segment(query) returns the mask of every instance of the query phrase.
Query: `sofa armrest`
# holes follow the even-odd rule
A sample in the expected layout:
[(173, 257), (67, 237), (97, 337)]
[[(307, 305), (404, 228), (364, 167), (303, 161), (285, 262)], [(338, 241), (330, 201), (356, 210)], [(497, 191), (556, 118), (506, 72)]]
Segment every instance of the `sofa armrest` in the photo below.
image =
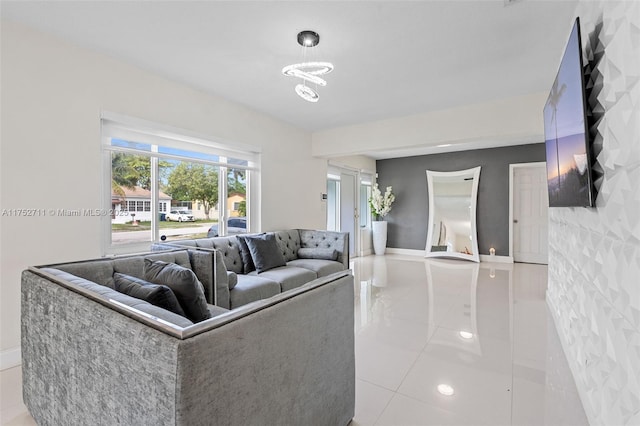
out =
[(349, 269), (349, 234), (346, 232), (340, 232), (321, 230), (309, 230), (301, 229), (299, 230), (302, 249), (303, 248), (316, 248), (333, 249), (337, 251), (338, 255), (337, 261), (342, 263), (344, 265), (344, 269)]
[(216, 295), (215, 286), (216, 285), (215, 278), (215, 273), (213, 265), (213, 253), (193, 249), (189, 249), (188, 253), (192, 268), (198, 279), (204, 286), (206, 302), (210, 304), (215, 304)]
[[(77, 425), (104, 424), (175, 424), (177, 394), (176, 383), (176, 367), (180, 340), (67, 288), (29, 270), (22, 273), (21, 332), (23, 395), (24, 402), (37, 424), (73, 424)], [(158, 397), (140, 397), (151, 392)], [(160, 397), (164, 403), (157, 404)]]
[[(216, 305), (230, 310), (229, 276), (225, 265), (222, 253), (218, 250), (212, 249), (214, 256), (213, 260), (214, 272), (214, 279), (216, 294)], [(199, 249), (203, 251), (207, 249)]]
[[(163, 251), (169, 249), (173, 250), (180, 249), (186, 249), (189, 253), (195, 273), (202, 282), (201, 276), (208, 277), (211, 273), (211, 279), (204, 278), (205, 293), (207, 302), (223, 308), (230, 309), (229, 283), (229, 278), (222, 254), (217, 249), (202, 247), (186, 246), (182, 246), (178, 243), (154, 243), (151, 247), (153, 251)], [(201, 263), (203, 258), (211, 266), (207, 269), (203, 263)], [(193, 264), (194, 261), (198, 262), (198, 266)]]
[(176, 249), (176, 247), (172, 245), (163, 243), (152, 243), (151, 247), (151, 251), (164, 251), (169, 250)]
[(223, 254), (217, 249), (212, 249), (200, 247), (188, 251), (193, 252), (198, 252), (205, 253), (210, 256), (209, 261), (213, 268), (212, 272), (213, 274), (212, 289), (214, 297), (212, 299), (211, 303), (226, 309), (230, 309), (230, 297), (229, 278), (228, 271), (224, 262)]
[[(219, 317), (194, 325), (193, 329), (209, 327), (207, 331), (184, 340), (179, 348), (178, 380), (177, 423), (186, 425), (201, 424), (207, 419), (225, 419), (221, 423), (233, 425), (281, 424), (286, 423), (305, 425), (347, 425), (354, 415), (355, 395), (354, 305), (353, 275), (343, 271), (270, 298), (246, 305)], [(211, 329), (211, 323), (219, 325)], [(279, 391), (274, 397), (274, 389)]]

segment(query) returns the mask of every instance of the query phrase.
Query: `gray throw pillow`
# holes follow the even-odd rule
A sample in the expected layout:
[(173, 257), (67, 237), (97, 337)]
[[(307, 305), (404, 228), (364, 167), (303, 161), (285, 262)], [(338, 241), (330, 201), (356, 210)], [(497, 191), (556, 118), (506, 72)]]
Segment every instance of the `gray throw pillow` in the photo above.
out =
[(185, 313), (187, 318), (194, 322), (199, 322), (211, 318), (207, 305), (202, 285), (197, 278), (194, 272), (189, 269), (173, 263), (145, 259), (144, 274), (145, 280), (149, 281), (153, 283), (166, 285), (173, 291)]
[(297, 253), (298, 258), (307, 259), (337, 260), (338, 256), (338, 252), (334, 249), (324, 248), (300, 248)]
[(286, 266), (286, 261), (276, 240), (274, 234), (266, 234), (261, 238), (257, 238), (245, 237), (246, 242), (249, 249), (257, 272), (260, 273), (281, 266)]
[(262, 239), (266, 238), (267, 234), (263, 233), (262, 234), (246, 235), (237, 235), (236, 237), (240, 249), (240, 253), (243, 263), (243, 273), (246, 274), (256, 270), (251, 253), (247, 244), (246, 239), (253, 239), (257, 238)]
[(153, 284), (141, 279), (124, 274), (119, 273), (115, 273), (113, 277), (115, 285), (115, 290), (119, 292), (145, 301), (159, 307), (175, 313), (184, 317), (186, 317), (185, 313), (172, 290), (168, 286), (159, 284)]

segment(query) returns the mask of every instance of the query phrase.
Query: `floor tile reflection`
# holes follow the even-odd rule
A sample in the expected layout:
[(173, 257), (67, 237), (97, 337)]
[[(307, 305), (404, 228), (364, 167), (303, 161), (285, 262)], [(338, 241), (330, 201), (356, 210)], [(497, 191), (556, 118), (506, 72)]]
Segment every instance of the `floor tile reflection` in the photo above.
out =
[[(474, 263), (462, 261), (388, 255), (356, 258), (353, 263), (356, 297), (356, 370), (358, 382), (367, 384), (358, 386), (355, 425), (425, 425), (438, 424), (461, 425), (581, 425), (587, 422), (545, 303), (547, 267), (543, 265)], [(388, 401), (382, 412), (379, 405), (372, 407), (370, 401), (381, 398), (381, 392)]]

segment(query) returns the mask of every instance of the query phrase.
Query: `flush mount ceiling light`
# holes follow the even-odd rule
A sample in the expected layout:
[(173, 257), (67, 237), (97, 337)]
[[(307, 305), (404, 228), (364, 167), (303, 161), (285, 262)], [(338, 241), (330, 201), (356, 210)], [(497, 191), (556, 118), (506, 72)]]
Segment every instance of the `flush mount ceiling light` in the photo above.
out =
[[(334, 69), (333, 64), (328, 62), (308, 61), (285, 66), (281, 71), (285, 76), (289, 76), (302, 79), (302, 83), (295, 86), (296, 93), (303, 99), (310, 102), (316, 102), (320, 99), (317, 91), (307, 85), (307, 83), (313, 84), (317, 86), (326, 86), (326, 82), (321, 76), (330, 72)], [(307, 50), (319, 44), (319, 35), (313, 31), (306, 30), (299, 33), (297, 37), (297, 42), (303, 47), (303, 57), (306, 57)]]

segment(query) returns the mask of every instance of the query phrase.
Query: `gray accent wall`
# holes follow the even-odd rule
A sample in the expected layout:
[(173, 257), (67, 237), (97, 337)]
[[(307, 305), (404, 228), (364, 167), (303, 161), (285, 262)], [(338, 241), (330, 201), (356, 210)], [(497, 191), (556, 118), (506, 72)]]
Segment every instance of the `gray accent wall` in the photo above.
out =
[(489, 247), (495, 247), (497, 256), (509, 256), (509, 165), (516, 163), (545, 162), (545, 147), (543, 143), (512, 146), (381, 160), (376, 161), (378, 180), (382, 193), (390, 184), (396, 197), (392, 211), (385, 219), (388, 223), (388, 232), (387, 247), (407, 249), (424, 250), (427, 236), (428, 216), (428, 196), (426, 170), (443, 171), (461, 170), (481, 166), (478, 194), (477, 211), (478, 244), (480, 254), (489, 254)]

